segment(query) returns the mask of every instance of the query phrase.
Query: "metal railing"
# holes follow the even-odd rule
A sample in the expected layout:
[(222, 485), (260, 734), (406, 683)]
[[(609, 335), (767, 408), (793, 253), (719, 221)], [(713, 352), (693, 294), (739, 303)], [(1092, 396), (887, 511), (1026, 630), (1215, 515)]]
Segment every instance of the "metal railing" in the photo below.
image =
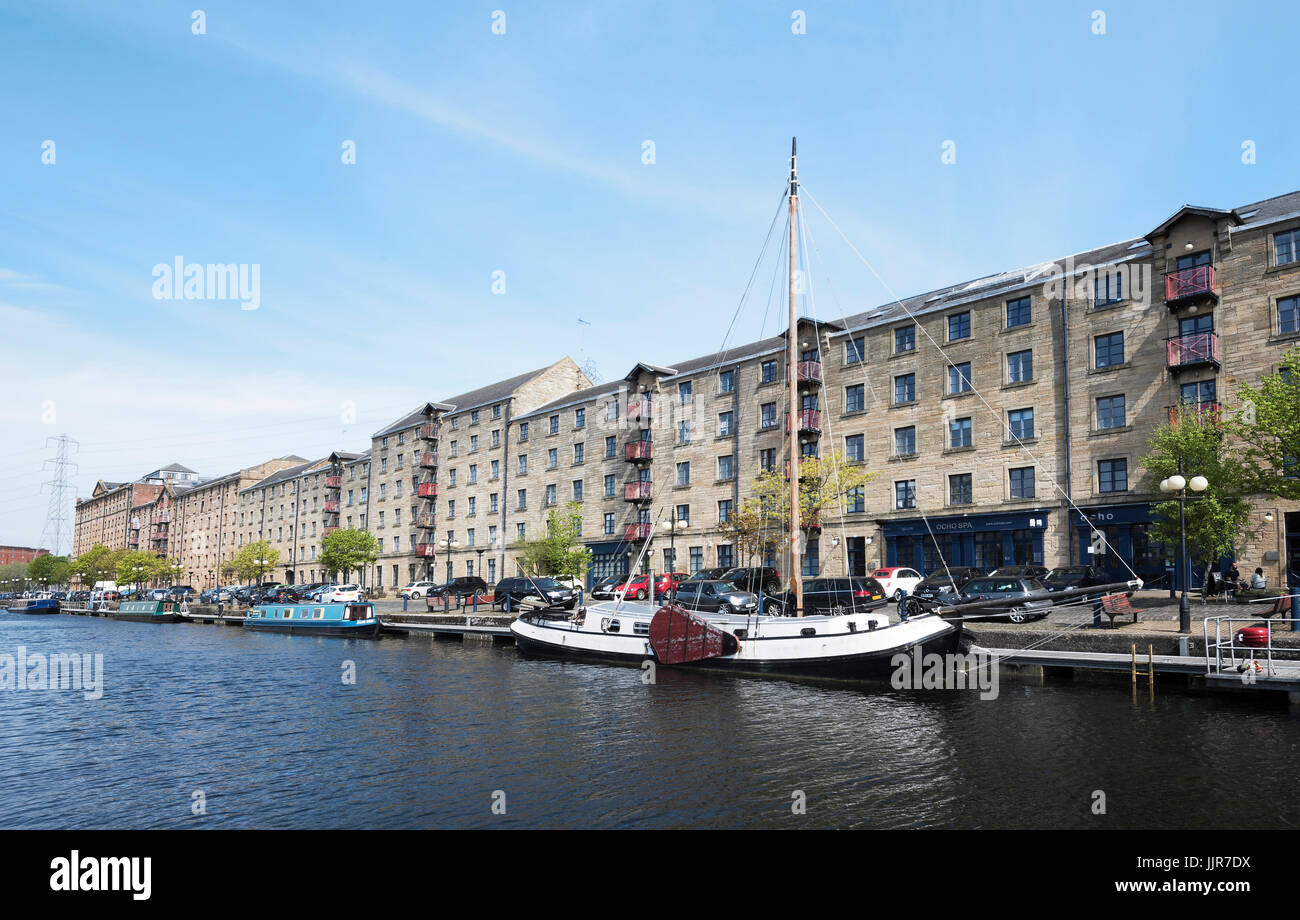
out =
[[(1221, 673), (1226, 670), (1241, 670), (1261, 661), (1261, 653), (1264, 664), (1264, 673), (1269, 676), (1275, 676), (1275, 651), (1296, 651), (1275, 647), (1273, 643), (1273, 621), (1264, 617), (1239, 617), (1224, 615), (1204, 618), (1203, 625), (1207, 674)], [(1237, 643), (1237, 634), (1243, 626), (1266, 626), (1266, 643), (1262, 646)], [(1268, 598), (1267, 603), (1276, 603), (1279, 598)], [(1213, 638), (1211, 638), (1211, 624), (1213, 624)], [(1287, 621), (1279, 619), (1279, 624)]]

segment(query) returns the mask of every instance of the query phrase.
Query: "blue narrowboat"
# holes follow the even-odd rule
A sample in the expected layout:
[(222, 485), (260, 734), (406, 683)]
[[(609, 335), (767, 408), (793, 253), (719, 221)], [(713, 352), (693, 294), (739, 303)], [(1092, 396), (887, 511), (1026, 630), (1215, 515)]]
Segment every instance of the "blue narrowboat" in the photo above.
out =
[(172, 601), (160, 600), (123, 601), (117, 610), (112, 613), (113, 619), (134, 622), (167, 623), (176, 622), (179, 618), (178, 604)]
[(28, 598), (13, 600), (8, 608), (9, 612), (28, 614), (59, 614), (59, 601), (54, 598)]
[(372, 603), (340, 602), (336, 603), (270, 604), (255, 607), (245, 615), (244, 627), (256, 630), (330, 636), (348, 636), (362, 638), (373, 638), (379, 636), (380, 624)]

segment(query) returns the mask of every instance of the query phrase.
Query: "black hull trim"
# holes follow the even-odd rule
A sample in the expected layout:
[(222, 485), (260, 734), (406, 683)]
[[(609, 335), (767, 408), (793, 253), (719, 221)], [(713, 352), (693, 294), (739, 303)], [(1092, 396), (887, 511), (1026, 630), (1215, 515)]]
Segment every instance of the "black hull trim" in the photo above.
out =
[(160, 615), (144, 614), (123, 614), (113, 613), (112, 617), (116, 620), (128, 622), (161, 623), (169, 623), (178, 622), (180, 618), (178, 614), (173, 613)]
[(260, 623), (245, 619), (243, 626), (248, 629), (263, 632), (272, 632), (299, 635), (310, 635), (336, 637), (367, 638), (378, 638), (381, 626), (377, 623), (359, 627), (333, 626), (312, 626), (270, 622)]
[[(717, 658), (675, 666), (659, 665), (682, 670), (710, 671), (735, 675), (839, 681), (888, 681), (895, 671), (894, 656), (901, 654), (911, 655), (913, 646), (899, 646), (892, 649), (850, 656), (772, 661)], [(558, 658), (584, 662), (636, 666), (655, 655), (628, 655), (581, 650), (539, 642), (516, 634), (515, 641), (521, 653), (529, 657)], [(919, 644), (921, 655), (957, 653), (961, 651), (962, 630), (959, 624), (953, 624), (954, 630)]]

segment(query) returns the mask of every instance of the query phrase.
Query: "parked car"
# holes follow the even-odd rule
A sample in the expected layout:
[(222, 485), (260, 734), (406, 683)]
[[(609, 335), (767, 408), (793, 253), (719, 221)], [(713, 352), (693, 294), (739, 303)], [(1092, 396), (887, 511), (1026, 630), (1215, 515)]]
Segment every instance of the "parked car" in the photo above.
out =
[(428, 593), (430, 589), (437, 587), (435, 582), (427, 581), (411, 582), (399, 591), (399, 596), (405, 599), (412, 599), (424, 597)]
[(189, 585), (172, 585), (168, 590), (169, 598), (180, 600), (189, 600), (193, 598), (195, 594), (195, 589)]
[(487, 589), (487, 584), (482, 578), (475, 576), (462, 576), (440, 585), (436, 585), (428, 589), (425, 593), (425, 597), (442, 597), (447, 596), (454, 597), (463, 596), (467, 597), (477, 593), (485, 593)]
[(703, 580), (695, 581), (687, 580), (678, 586), (674, 600), (675, 603), (687, 609), (726, 614), (753, 614), (758, 612), (758, 597), (753, 593), (741, 590), (731, 583), (720, 580)]
[(922, 612), (928, 604), (949, 604), (958, 602), (961, 587), (975, 577), (983, 577), (983, 573), (977, 570), (957, 567), (946, 571), (940, 570), (921, 580), (908, 595), (906, 603), (909, 615)]
[[(623, 593), (625, 597), (637, 600), (644, 600), (649, 597), (651, 586), (651, 575), (647, 574), (630, 576), (614, 586), (613, 593)], [(654, 576), (654, 594), (657, 598), (666, 596), (686, 580), (687, 576), (683, 573), (661, 573)]]
[(280, 585), (270, 590), (263, 592), (262, 598), (264, 602), (297, 604), (310, 600), (310, 595), (303, 592), (305, 586)]
[(719, 580), (728, 582), (740, 589), (755, 594), (762, 593), (768, 595), (781, 593), (781, 580), (778, 571), (771, 567), (739, 567), (731, 569), (719, 576)]
[[(824, 614), (864, 612), (878, 608), (888, 603), (884, 588), (875, 578), (867, 576), (843, 576), (839, 577), (813, 577), (805, 579), (803, 583), (804, 614)], [(794, 599), (791, 592), (787, 591), (773, 596), (780, 605), (769, 605), (769, 613), (794, 614)]]
[[(1015, 623), (1022, 623), (1032, 619), (1040, 619), (1047, 616), (1053, 604), (1045, 587), (1037, 579), (1019, 576), (1003, 576), (992, 575), (970, 580), (962, 587), (959, 595), (961, 602), (967, 602), (996, 599), (1005, 599), (1017, 602), (1008, 606), (1004, 617)], [(993, 608), (984, 613), (973, 611), (966, 616), (976, 615), (982, 618), (1001, 617), (997, 612), (1000, 608)]]
[(730, 567), (718, 567), (702, 569), (692, 575), (686, 580), (691, 581), (704, 581), (719, 580), (728, 571), (730, 571)]
[(999, 567), (990, 572), (989, 576), (1003, 576), (1028, 578), (1040, 580), (1050, 572), (1045, 566), (1037, 565), (1008, 565)]
[(590, 593), (592, 598), (599, 599), (610, 599), (614, 597), (614, 592), (625, 580), (623, 576), (608, 576), (597, 581), (593, 585)]
[(351, 602), (363, 602), (366, 598), (365, 591), (355, 584), (333, 585), (322, 594), (320, 600), (326, 603)]
[[(511, 610), (517, 609), (521, 600), (528, 597), (538, 598), (545, 601), (548, 597), (551, 603), (570, 609), (576, 606), (579, 592), (561, 585), (550, 577), (536, 577), (531, 579), (522, 577), (513, 577), (500, 580), (494, 587), (494, 606), (504, 610), (508, 601)], [(547, 594), (545, 598), (539, 593), (539, 589)]]
[(1077, 566), (1063, 566), (1053, 569), (1044, 577), (1040, 579), (1043, 585), (1051, 592), (1055, 592), (1073, 588), (1084, 588), (1109, 583), (1109, 579), (1104, 571), (1094, 566), (1075, 565)]
[(896, 602), (903, 596), (904, 592), (910, 595), (922, 579), (920, 573), (913, 569), (905, 567), (884, 567), (877, 569), (870, 575), (882, 585), (886, 595)]

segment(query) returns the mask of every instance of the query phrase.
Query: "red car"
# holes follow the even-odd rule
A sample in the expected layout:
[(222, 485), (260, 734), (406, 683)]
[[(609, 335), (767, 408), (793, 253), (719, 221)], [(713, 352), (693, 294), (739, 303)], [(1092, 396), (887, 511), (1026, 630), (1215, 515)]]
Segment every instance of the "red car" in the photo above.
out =
[[(625, 582), (614, 589), (617, 592), (622, 592), (628, 597), (638, 600), (648, 599), (650, 588), (650, 575), (643, 574), (629, 577)], [(657, 597), (661, 597), (673, 591), (689, 577), (684, 573), (662, 573), (654, 576), (654, 592)]]

